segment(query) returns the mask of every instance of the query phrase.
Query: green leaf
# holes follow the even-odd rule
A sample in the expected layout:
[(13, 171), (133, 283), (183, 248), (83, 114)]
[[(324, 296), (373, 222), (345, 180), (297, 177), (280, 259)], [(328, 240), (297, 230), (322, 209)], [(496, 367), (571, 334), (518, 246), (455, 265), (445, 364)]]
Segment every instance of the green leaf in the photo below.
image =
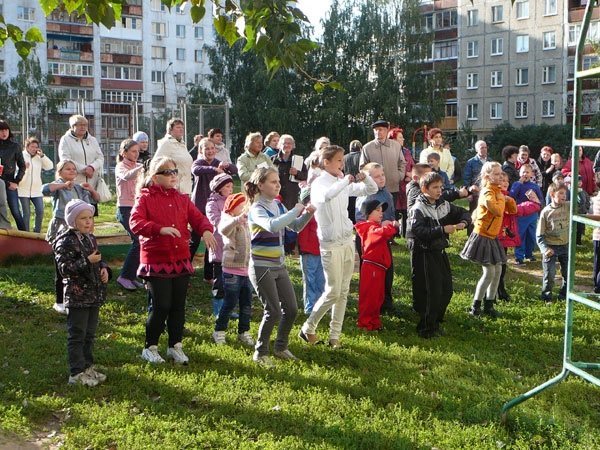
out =
[(337, 90), (348, 91), (338, 82), (334, 81), (326, 83), (328, 86), (335, 90)]
[(224, 32), (222, 35), (228, 42), (230, 46), (230, 47), (234, 45), (241, 37), (238, 32), (237, 28), (233, 22), (228, 22), (226, 25)]
[(306, 15), (298, 8), (291, 8), (292, 15), (297, 19), (306, 22), (310, 22)]
[(32, 46), (32, 44), (28, 42), (24, 41), (17, 41), (19, 42), (15, 42), (15, 47), (17, 52), (21, 58), (26, 59), (29, 54), (31, 50)]
[(319, 47), (319, 44), (315, 42), (311, 41), (307, 39), (299, 39), (296, 44), (300, 47), (298, 48), (302, 49), (304, 52), (308, 52), (315, 49)]
[(21, 41), (23, 39), (23, 35), (22, 30), (18, 27), (14, 25), (10, 24), (7, 24), (7, 30), (9, 38), (15, 42)]
[(193, 6), (190, 11), (192, 19), (194, 23), (197, 23), (201, 21), (205, 15), (205, 7), (203, 6)]
[(0, 15), (0, 23), (5, 24), (4, 16), (1, 14)]
[(26, 34), (25, 37), (26, 40), (32, 42), (44, 42), (43, 36), (42, 35), (38, 28), (33, 28), (29, 29)]
[(237, 11), (237, 5), (231, 0), (226, 0), (225, 3), (225, 8), (228, 13)]
[(55, 9), (60, 5), (60, 0), (39, 0), (41, 6), (46, 16), (48, 15)]
[(218, 16), (220, 17), (214, 19), (214, 21), (215, 29), (220, 36), (223, 36), (225, 32), (225, 29), (227, 25), (227, 19), (223, 16)]
[(320, 93), (323, 89), (326, 86), (322, 83), (320, 82), (316, 82), (318, 83), (315, 83), (314, 88), (317, 93)]
[(101, 18), (100, 16), (100, 21), (105, 27), (109, 29), (113, 27), (115, 23), (115, 13), (111, 5), (106, 5), (105, 8), (105, 13)]
[(244, 47), (243, 52), (245, 52), (255, 47), (256, 43), (256, 39), (255, 30), (251, 25), (246, 25), (245, 28), (245, 36), (247, 40), (246, 46)]

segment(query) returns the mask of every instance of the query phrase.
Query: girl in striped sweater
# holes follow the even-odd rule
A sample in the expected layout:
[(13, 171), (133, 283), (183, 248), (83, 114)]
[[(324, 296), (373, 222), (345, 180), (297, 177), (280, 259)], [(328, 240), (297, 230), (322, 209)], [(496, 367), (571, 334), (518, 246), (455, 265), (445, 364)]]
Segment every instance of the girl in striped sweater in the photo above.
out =
[(280, 185), (278, 171), (272, 168), (257, 168), (244, 187), (249, 208), (248, 222), (251, 234), (251, 255), (249, 267), (250, 279), (264, 308), (264, 313), (259, 329), (253, 360), (264, 367), (270, 367), (274, 365), (269, 356), (269, 347), (270, 337), (275, 325), (279, 323), (273, 354), (274, 356), (283, 360), (298, 360), (288, 349), (289, 335), (297, 315), (298, 309), (294, 290), (285, 265), (284, 242), (284, 232), (286, 227), (298, 232), (303, 229), (315, 212), (314, 206), (298, 203), (290, 212), (275, 198), (279, 195)]

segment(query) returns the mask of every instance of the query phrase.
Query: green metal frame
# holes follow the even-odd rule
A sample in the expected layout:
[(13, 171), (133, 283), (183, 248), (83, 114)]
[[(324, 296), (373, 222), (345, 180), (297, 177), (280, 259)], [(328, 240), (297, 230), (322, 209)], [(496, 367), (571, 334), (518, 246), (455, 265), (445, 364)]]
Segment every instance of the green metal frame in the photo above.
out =
[[(573, 309), (576, 302), (600, 311), (600, 295), (578, 292), (574, 292), (575, 259), (576, 253), (576, 226), (578, 222), (595, 227), (600, 227), (600, 222), (581, 216), (577, 214), (578, 183), (574, 182), (571, 186), (569, 255), (566, 308), (564, 339), (563, 366), (562, 371), (555, 377), (507, 403), (503, 408), (501, 414), (502, 420), (506, 420), (507, 411), (512, 408), (562, 380), (570, 373), (577, 375), (589, 381), (597, 386), (600, 386), (600, 380), (583, 369), (600, 369), (600, 363), (575, 362), (571, 360), (571, 352), (573, 328)], [(600, 147), (600, 139), (581, 139), (581, 122), (582, 82), (586, 79), (600, 79), (600, 67), (581, 71), (581, 62), (587, 34), (593, 10), (600, 0), (590, 0), (586, 8), (584, 19), (576, 51), (575, 65), (572, 156), (572, 179), (577, 181), (579, 174), (579, 147)]]

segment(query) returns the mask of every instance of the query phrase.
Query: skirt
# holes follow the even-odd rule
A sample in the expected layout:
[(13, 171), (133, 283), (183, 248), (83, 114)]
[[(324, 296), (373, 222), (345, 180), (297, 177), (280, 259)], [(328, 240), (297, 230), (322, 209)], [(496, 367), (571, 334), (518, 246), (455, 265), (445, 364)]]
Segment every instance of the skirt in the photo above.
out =
[(498, 238), (492, 239), (473, 232), (469, 237), (460, 255), (463, 259), (468, 260), (481, 265), (489, 265), (506, 264), (507, 260), (505, 251)]

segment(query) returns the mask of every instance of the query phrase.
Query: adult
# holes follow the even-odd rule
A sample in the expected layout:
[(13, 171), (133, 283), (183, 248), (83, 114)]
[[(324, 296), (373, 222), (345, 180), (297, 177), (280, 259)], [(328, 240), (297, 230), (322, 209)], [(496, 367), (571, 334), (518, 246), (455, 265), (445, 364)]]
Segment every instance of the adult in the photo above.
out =
[[(596, 154), (593, 164), (593, 169), (594, 173), (596, 173), (600, 172), (600, 149)], [(596, 230), (598, 230), (597, 227)]]
[(151, 160), (151, 156), (148, 150), (149, 144), (149, 139), (147, 134), (142, 131), (137, 131), (131, 138), (138, 143), (139, 149), (138, 162), (143, 164), (147, 161)]
[(0, 229), (10, 229), (12, 228), (8, 214), (7, 203), (6, 190), (4, 180), (0, 177)]
[[(486, 141), (480, 140), (475, 143), (476, 155), (468, 160), (465, 166), (463, 177), (464, 186), (468, 189), (471, 194), (469, 197), (469, 212), (472, 213), (477, 208), (480, 188), (480, 173), (484, 163), (492, 160), (487, 157), (488, 148)], [(467, 230), (472, 230), (474, 225), (470, 225)]]
[(503, 171), (507, 174), (509, 182), (509, 192), (514, 182), (521, 180), (520, 177), (519, 171), (516, 167), (516, 162), (518, 157), (519, 149), (515, 146), (507, 145), (502, 150), (502, 157), (504, 162), (502, 168)]
[(360, 160), (361, 167), (370, 162), (376, 162), (382, 165), (386, 179), (386, 187), (392, 196), (394, 204), (397, 204), (400, 187), (400, 182), (405, 179), (406, 169), (407, 164), (401, 145), (396, 141), (387, 138), (390, 128), (389, 122), (383, 120), (375, 121), (372, 126), (375, 137), (376, 138), (364, 145)]
[(194, 136), (194, 145), (189, 151), (190, 156), (192, 157), (193, 161), (196, 161), (198, 158), (199, 150), (198, 144), (203, 137), (203, 135), (199, 134)]
[(527, 145), (520, 145), (517, 160), (515, 164), (516, 169), (519, 170), (523, 165), (528, 164), (532, 166), (534, 178), (531, 181), (535, 182), (541, 189), (542, 183), (542, 175), (537, 163), (534, 159), (530, 157), (530, 151)]
[(268, 133), (264, 141), (265, 148), (264, 153), (268, 156), (272, 158), (279, 153), (279, 146), (280, 136), (277, 131), (273, 131)]
[(430, 145), (420, 153), (420, 157), (419, 162), (423, 164), (427, 164), (429, 154), (433, 152), (440, 154), (440, 170), (445, 172), (449, 179), (452, 179), (454, 175), (454, 161), (450, 152), (449, 148), (443, 148), (443, 134), (441, 129), (437, 128), (431, 128), (428, 133), (428, 140)]
[(256, 168), (261, 167), (274, 167), (271, 159), (261, 151), (263, 146), (262, 135), (258, 132), (248, 133), (245, 139), (244, 152), (237, 160), (238, 175), (243, 183), (247, 182)]
[[(357, 140), (353, 140), (349, 146), (349, 153), (344, 156), (344, 175), (352, 175), (354, 178), (360, 171), (360, 159), (363, 147), (361, 142)], [(355, 218), (356, 212), (355, 210), (356, 206), (356, 196), (349, 196), (348, 211), (349, 217), (353, 224), (357, 223)]]
[[(273, 166), (278, 169), (281, 188), (280, 189), (281, 202), (288, 210), (292, 210), (298, 202), (300, 192), (299, 181), (306, 181), (308, 169), (303, 163), (301, 171), (292, 166), (292, 158), (295, 148), (295, 140), (290, 134), (285, 134), (280, 137), (278, 144), (278, 153), (273, 159)], [(295, 182), (290, 179), (291, 175), (295, 178)]]
[[(579, 174), (582, 178), (583, 183), (582, 188), (590, 195), (594, 194), (595, 186), (593, 164), (591, 160), (587, 158), (582, 147), (580, 145), (579, 150)], [(571, 176), (572, 178), (572, 158), (570, 158), (565, 164), (561, 172), (566, 176), (564, 177)]]
[(402, 235), (405, 237), (407, 216), (407, 205), (406, 186), (412, 179), (412, 173), (415, 163), (410, 151), (404, 146), (404, 140), (403, 131), (401, 128), (395, 127), (388, 132), (388, 138), (393, 140), (399, 143), (402, 149), (404, 157), (407, 163), (405, 170), (405, 177), (400, 181), (398, 198), (395, 207), (398, 212), (401, 216), (401, 223), (402, 221), (401, 229)]
[(1, 177), (4, 182), (6, 199), (7, 203), (18, 229), (22, 231), (27, 230), (19, 207), (18, 186), (25, 174), (26, 167), (22, 152), (21, 147), (17, 142), (13, 141), (13, 135), (10, 127), (6, 121), (0, 119), (0, 163), (3, 167)]
[(41, 170), (51, 170), (54, 166), (52, 161), (45, 155), (39, 146), (39, 141), (34, 137), (29, 137), (25, 143), (25, 149), (22, 153), (26, 168), (24, 177), (19, 184), (18, 193), (23, 213), (23, 218), (25, 226), (25, 230), (29, 232), (30, 216), (30, 203), (33, 203), (35, 211), (34, 233), (35, 232), (40, 234), (44, 215), (44, 207), (42, 190), (42, 183)]
[(176, 187), (181, 193), (190, 195), (192, 191), (192, 174), (191, 170), (193, 161), (187, 149), (183, 139), (185, 131), (184, 122), (179, 118), (170, 118), (166, 125), (166, 133), (164, 137), (158, 141), (157, 150), (153, 158), (166, 157), (172, 159), (175, 163), (178, 170), (178, 182)]
[(223, 138), (223, 133), (221, 129), (217, 128), (214, 128), (209, 130), (207, 134), (208, 138), (212, 139), (215, 145), (216, 151), (216, 158), (221, 162), (228, 163), (232, 163), (230, 153), (225, 144)]
[(540, 151), (540, 155), (537, 161), (537, 163), (542, 175), (542, 183), (541, 190), (544, 197), (546, 196), (548, 188), (552, 182), (552, 176), (556, 169), (552, 163), (551, 158), (553, 153), (553, 149), (549, 146), (543, 146)]

